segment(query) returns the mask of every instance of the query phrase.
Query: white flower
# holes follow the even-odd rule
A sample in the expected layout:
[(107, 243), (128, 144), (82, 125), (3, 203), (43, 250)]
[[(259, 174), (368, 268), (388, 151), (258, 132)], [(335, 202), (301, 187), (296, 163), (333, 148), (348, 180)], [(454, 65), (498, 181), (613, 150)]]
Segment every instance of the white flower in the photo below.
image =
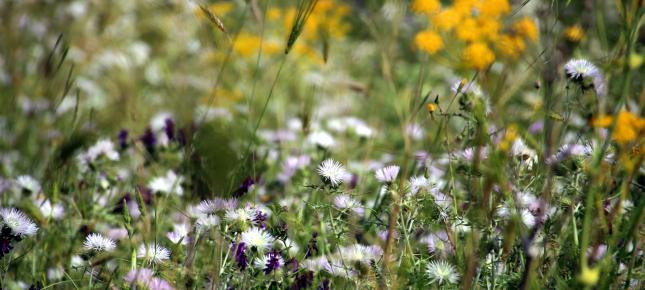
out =
[(281, 250), (288, 249), (288, 253), (290, 257), (294, 257), (299, 253), (300, 249), (300, 248), (294, 241), (287, 238), (285, 241), (280, 240), (276, 240), (275, 245), (277, 248)]
[(583, 59), (572, 59), (567, 62), (564, 67), (565, 73), (568, 78), (575, 82), (584, 84), (584, 80), (591, 80), (594, 88), (597, 94), (603, 96), (606, 94), (606, 87), (605, 83), (604, 78), (601, 72), (595, 65), (588, 61)]
[(15, 236), (32, 236), (36, 234), (38, 228), (33, 221), (22, 212), (16, 209), (12, 208), (4, 208), (0, 210), (0, 215), (2, 218), (0, 225), (5, 225), (10, 228)]
[(196, 222), (196, 227), (198, 231), (207, 230), (215, 226), (219, 225), (220, 221), (219, 217), (216, 215), (203, 215), (198, 218)]
[(375, 175), (378, 181), (382, 182), (383, 183), (390, 183), (394, 181), (398, 175), (400, 168), (401, 167), (394, 165), (390, 165), (392, 166), (387, 166), (378, 170), (376, 170)]
[(426, 273), (433, 283), (437, 281), (440, 285), (446, 283), (455, 284), (459, 281), (460, 276), (455, 267), (446, 261), (441, 260), (439, 261), (433, 261), (428, 264), (426, 271)]
[(334, 146), (336, 143), (334, 139), (330, 134), (325, 131), (315, 131), (317, 132), (313, 132), (308, 136), (307, 141), (311, 144), (318, 146), (325, 149), (329, 149), (329, 148)]
[(146, 260), (151, 263), (160, 263), (164, 261), (169, 259), (170, 255), (169, 250), (157, 244), (150, 243), (152, 244), (144, 244), (140, 245), (137, 251), (137, 257), (142, 258)]
[(86, 237), (85, 242), (84, 240), (83, 246), (86, 250), (100, 252), (104, 251), (109, 252), (116, 248), (116, 243), (112, 240), (99, 234), (92, 233)]
[(331, 183), (334, 187), (339, 185), (350, 175), (341, 163), (332, 159), (327, 159), (318, 166), (317, 171), (325, 181)]
[(421, 190), (429, 191), (431, 184), (429, 180), (424, 176), (414, 176), (410, 178), (409, 183), (409, 191), (408, 189), (409, 194), (416, 194)]
[(41, 188), (40, 184), (37, 180), (32, 177), (28, 175), (23, 175), (18, 177), (17, 177), (15, 181), (16, 185), (21, 188), (20, 189), (28, 191), (32, 193), (36, 193), (40, 192)]
[(350, 246), (340, 248), (337, 254), (342, 261), (349, 262), (358, 262), (369, 266), (370, 261), (378, 261), (383, 254), (383, 250), (377, 246), (367, 246), (359, 244), (355, 244)]
[(153, 179), (149, 182), (148, 187), (154, 192), (161, 192), (166, 194), (175, 193), (180, 196), (183, 195), (183, 188), (181, 184), (183, 182), (184, 178), (178, 175), (171, 170), (167, 170), (166, 176), (157, 177)]
[(413, 140), (418, 140), (416, 141), (423, 139), (425, 133), (423, 128), (417, 124), (412, 123), (406, 126), (406, 134), (410, 136)]
[(115, 161), (119, 160), (119, 154), (114, 148), (114, 143), (107, 139), (102, 139), (98, 141), (91, 147), (88, 150), (85, 154), (85, 158), (89, 161), (92, 162), (98, 159), (99, 157), (104, 156), (111, 161)]
[(263, 251), (267, 249), (274, 243), (274, 238), (270, 234), (259, 228), (254, 227), (249, 229), (241, 234), (241, 241), (245, 243), (249, 247), (256, 247), (259, 251)]
[(538, 157), (536, 151), (527, 146), (524, 142), (522, 138), (516, 138), (512, 146), (512, 154), (517, 157), (519, 157), (521, 163), (525, 165), (529, 170), (532, 169), (533, 165), (537, 163), (537, 159)]
[(238, 222), (241, 223), (245, 223), (252, 220), (255, 216), (255, 212), (252, 210), (248, 208), (242, 208), (238, 209), (230, 209), (226, 211), (224, 218), (227, 222), (232, 223)]
[(334, 200), (334, 204), (337, 208), (342, 209), (349, 209), (356, 213), (358, 215), (362, 217), (364, 213), (364, 209), (361, 203), (357, 200), (346, 194), (340, 194), (336, 196)]
[(39, 208), (41, 212), (44, 217), (50, 217), (56, 220), (58, 220), (62, 218), (64, 214), (64, 207), (59, 204), (52, 204), (49, 200), (45, 200), (37, 199), (39, 200), (34, 200), (34, 204)]
[(197, 207), (198, 213), (205, 214), (213, 214), (221, 210), (234, 210), (237, 206), (238, 202), (235, 198), (229, 199), (216, 198), (212, 200), (205, 200), (201, 202)]

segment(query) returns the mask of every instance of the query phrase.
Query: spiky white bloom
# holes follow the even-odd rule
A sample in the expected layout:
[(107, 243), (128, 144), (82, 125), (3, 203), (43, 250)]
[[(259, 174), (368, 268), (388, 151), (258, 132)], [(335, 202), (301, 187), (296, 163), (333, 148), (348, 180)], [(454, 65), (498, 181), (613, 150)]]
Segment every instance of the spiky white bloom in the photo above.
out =
[(10, 228), (15, 236), (20, 236), (22, 237), (35, 235), (38, 229), (35, 223), (33, 223), (31, 219), (22, 212), (14, 208), (2, 208), (0, 211), (0, 215), (2, 218), (0, 225), (5, 225)]
[(155, 177), (149, 182), (148, 187), (154, 192), (161, 192), (166, 194), (175, 193), (180, 196), (183, 195), (183, 188), (181, 184), (184, 180), (184, 177), (177, 175), (173, 170), (168, 170), (165, 176)]
[(425, 134), (425, 131), (420, 125), (413, 123), (406, 126), (406, 134), (410, 136), (412, 139), (417, 141), (423, 139)]
[(254, 227), (249, 229), (241, 234), (241, 241), (245, 243), (248, 247), (256, 247), (259, 251), (263, 251), (269, 249), (275, 240), (273, 236), (267, 232), (257, 227)]
[(325, 149), (329, 149), (334, 146), (335, 146), (336, 142), (332, 136), (328, 133), (325, 131), (315, 131), (317, 132), (312, 132), (307, 138), (308, 143), (318, 146)]
[(238, 203), (238, 200), (234, 198), (228, 199), (216, 198), (212, 200), (205, 200), (201, 202), (196, 208), (199, 213), (204, 214), (213, 214), (219, 211), (235, 209)]
[(64, 214), (64, 209), (62, 205), (58, 204), (52, 204), (50, 200), (46, 199), (48, 200), (36, 199), (38, 200), (34, 200), (34, 204), (40, 209), (40, 211), (44, 217), (50, 217), (55, 220), (58, 220), (62, 218)]
[(350, 246), (340, 248), (337, 254), (339, 258), (346, 262), (358, 262), (367, 265), (372, 261), (379, 261), (383, 254), (383, 250), (377, 246), (367, 246), (359, 244), (355, 244)]
[(317, 171), (322, 178), (326, 181), (330, 183), (334, 186), (340, 185), (349, 175), (349, 173), (340, 162), (336, 161), (332, 159), (325, 160), (318, 166)]
[(16, 178), (15, 183), (19, 188), (19, 189), (28, 191), (32, 193), (37, 193), (41, 191), (41, 186), (39, 182), (34, 178), (32, 176), (26, 175), (21, 175)]
[(438, 261), (433, 261), (428, 264), (426, 269), (426, 273), (433, 283), (436, 282), (441, 285), (445, 283), (456, 284), (461, 276), (453, 265), (448, 262), (443, 260)]
[(428, 192), (431, 187), (431, 184), (429, 180), (424, 176), (414, 176), (410, 178), (409, 183), (409, 188), (408, 190), (409, 194), (416, 194), (421, 190)]
[(282, 250), (287, 249), (290, 257), (294, 257), (299, 253), (300, 249), (300, 247), (293, 240), (289, 239), (287, 239), (284, 241), (277, 239), (276, 240), (275, 245), (277, 249), (278, 249)]
[(255, 212), (252, 209), (248, 208), (241, 208), (237, 209), (230, 209), (226, 211), (224, 218), (227, 222), (232, 223), (237, 223), (235, 222), (244, 223), (251, 221), (252, 221), (255, 216)]
[(169, 259), (170, 255), (170, 251), (164, 247), (154, 243), (148, 244), (143, 244), (138, 247), (137, 253), (137, 257), (144, 259), (151, 263), (160, 263), (164, 261)]
[(358, 274), (347, 265), (339, 258), (334, 258), (322, 261), (322, 270), (332, 275), (346, 278), (350, 278), (354, 277)]
[(514, 142), (511, 150), (513, 155), (519, 158), (521, 163), (525, 165), (529, 170), (532, 169), (533, 165), (537, 163), (537, 152), (529, 147), (525, 144), (522, 138), (517, 138)]
[(92, 162), (96, 160), (102, 156), (105, 156), (108, 160), (115, 161), (119, 160), (119, 153), (115, 149), (114, 143), (108, 139), (102, 139), (97, 141), (93, 146), (89, 148), (85, 154), (85, 158), (89, 161)]
[(216, 215), (203, 215), (198, 218), (196, 222), (196, 227), (198, 231), (208, 230), (209, 229), (215, 226), (219, 225), (220, 221), (219, 217)]
[(520, 212), (520, 216), (522, 220), (522, 221), (526, 226), (530, 228), (534, 226), (536, 223), (537, 219), (528, 209), (524, 209)]
[(387, 166), (383, 168), (376, 170), (375, 175), (378, 181), (382, 182), (383, 183), (390, 183), (394, 181), (397, 177), (400, 169), (400, 167), (395, 165), (390, 165), (392, 166)]
[(167, 233), (167, 237), (172, 243), (176, 244), (180, 242), (181, 242), (182, 245), (186, 245), (189, 243), (189, 239), (188, 235), (191, 229), (191, 228), (190, 224), (184, 223), (177, 223), (172, 225), (174, 230), (175, 231)]
[(477, 96), (482, 96), (483, 92), (478, 84), (474, 81), (453, 80), (451, 87), (451, 92), (454, 94), (462, 93), (463, 94), (471, 94)]
[(104, 252), (102, 251), (109, 252), (116, 248), (116, 243), (112, 240), (99, 234), (93, 233), (86, 237), (85, 242), (84, 240), (83, 247), (89, 251)]
[(587, 60), (583, 59), (572, 59), (565, 64), (564, 69), (566, 76), (573, 81), (581, 83), (587, 80), (591, 80), (592, 83), (597, 94), (603, 96), (606, 94), (606, 87), (605, 83), (604, 78), (600, 70), (593, 64)]
[(364, 208), (362, 204), (357, 200), (347, 194), (338, 194), (334, 199), (334, 204), (337, 208), (342, 209), (347, 209), (351, 210), (360, 216), (363, 216), (364, 212)]

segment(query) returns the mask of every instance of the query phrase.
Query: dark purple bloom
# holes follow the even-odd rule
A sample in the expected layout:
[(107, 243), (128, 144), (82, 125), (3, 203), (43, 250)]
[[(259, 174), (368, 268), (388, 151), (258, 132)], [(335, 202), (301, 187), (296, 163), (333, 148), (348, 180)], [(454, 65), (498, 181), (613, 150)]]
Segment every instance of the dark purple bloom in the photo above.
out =
[(251, 186), (255, 184), (254, 180), (251, 176), (247, 176), (242, 182), (238, 188), (232, 194), (233, 196), (238, 198), (242, 196), (249, 191)]
[(322, 280), (318, 287), (318, 290), (329, 290), (330, 288), (330, 281), (329, 279), (326, 279)]
[(124, 129), (121, 129), (118, 135), (119, 144), (122, 150), (128, 147), (128, 140), (127, 142), (128, 136), (128, 131)]
[(140, 138), (144, 145), (147, 151), (152, 154), (154, 152), (156, 143), (157, 143), (157, 139), (153, 131), (149, 128), (147, 128), (144, 133)]
[(276, 251), (273, 251), (268, 254), (270, 256), (269, 257), (265, 266), (264, 271), (265, 274), (268, 274), (280, 268), (282, 263), (281, 264), (281, 260), (280, 253)]
[(264, 213), (258, 210), (257, 212), (256, 210), (255, 218), (254, 216), (253, 220), (260, 228), (265, 229), (266, 227), (267, 214)]
[[(240, 242), (237, 246), (235, 252), (235, 259), (237, 263), (240, 270), (244, 270), (248, 267), (248, 262), (247, 258), (245, 254), (245, 244), (244, 242)], [(235, 247), (235, 244), (232, 245)]]
[(165, 132), (169, 140), (173, 140), (175, 137), (175, 124), (172, 118), (169, 118), (165, 119)]
[(0, 257), (1, 259), (4, 255), (9, 253), (13, 248), (12, 241), (14, 238), (12, 234), (11, 235), (12, 232), (10, 228), (6, 226), (3, 226), (3, 227), (0, 234)]
[(291, 285), (290, 289), (294, 290), (298, 290), (307, 289), (312, 286), (314, 276), (312, 271), (304, 271), (300, 273), (299, 272), (295, 279), (294, 284)]

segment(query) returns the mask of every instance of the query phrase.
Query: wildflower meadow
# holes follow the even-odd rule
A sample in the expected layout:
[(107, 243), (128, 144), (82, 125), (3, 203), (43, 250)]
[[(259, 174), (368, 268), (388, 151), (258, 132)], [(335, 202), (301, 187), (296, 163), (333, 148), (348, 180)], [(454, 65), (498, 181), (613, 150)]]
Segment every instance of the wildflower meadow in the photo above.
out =
[(0, 0), (0, 290), (35, 289), (518, 289), (645, 289), (645, 29), (645, 1), (637, 0)]

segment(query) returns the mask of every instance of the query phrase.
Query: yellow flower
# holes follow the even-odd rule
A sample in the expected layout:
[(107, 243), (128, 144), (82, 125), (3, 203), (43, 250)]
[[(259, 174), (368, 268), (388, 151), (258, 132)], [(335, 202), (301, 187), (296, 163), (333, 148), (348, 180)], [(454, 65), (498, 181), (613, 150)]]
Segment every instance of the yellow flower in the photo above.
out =
[(212, 4), (208, 6), (209, 10), (218, 16), (220, 16), (224, 15), (229, 12), (234, 8), (234, 3), (232, 2), (218, 2)]
[(519, 36), (525, 37), (533, 42), (536, 42), (538, 38), (538, 29), (534, 21), (527, 17), (524, 17), (513, 24), (513, 29)]
[(428, 112), (432, 113), (437, 110), (438, 106), (434, 103), (428, 103), (426, 107)]
[(441, 7), (441, 3), (437, 0), (414, 0), (412, 4), (412, 10), (419, 13), (423, 13), (430, 14), (438, 11)]
[(462, 22), (456, 29), (456, 34), (459, 39), (465, 41), (471, 41), (469, 42), (480, 40), (483, 35), (479, 30), (480, 27), (477, 22), (474, 18), (465, 18)]
[(498, 37), (495, 42), (496, 49), (503, 55), (509, 58), (514, 59), (520, 56), (526, 47), (524, 41), (520, 37), (503, 34)]
[(430, 54), (434, 54), (443, 48), (444, 46), (442, 38), (434, 31), (430, 30), (426, 30), (417, 34), (415, 38), (415, 45), (420, 49)]
[(583, 266), (581, 272), (578, 277), (578, 278), (580, 282), (587, 286), (592, 286), (596, 285), (599, 279), (599, 276), (600, 272), (598, 268), (594, 268), (592, 269), (586, 266)]
[(503, 151), (508, 151), (517, 137), (517, 126), (513, 124), (512, 124), (508, 126), (508, 127), (503, 138), (500, 142), (498, 147)]
[(584, 32), (580, 26), (578, 25), (572, 25), (574, 26), (570, 26), (565, 29), (564, 34), (566, 39), (573, 42), (577, 42), (581, 41), (584, 36)]
[(459, 24), (462, 20), (462, 16), (456, 9), (448, 8), (441, 11), (435, 15), (431, 18), (431, 22), (439, 29), (444, 31), (448, 31), (452, 29)]
[(485, 43), (480, 42), (476, 42), (467, 46), (464, 50), (462, 54), (462, 58), (468, 68), (473, 68), (478, 70), (482, 70), (488, 67), (495, 60), (495, 56), (493, 52)]
[[(618, 116), (614, 130), (612, 135), (612, 139), (621, 145), (625, 145), (633, 141), (645, 138), (645, 118), (642, 118), (630, 112), (625, 111), (621, 111)], [(592, 126), (605, 128), (610, 127), (613, 120), (612, 116), (600, 116), (602, 117), (592, 119)]]
[(282, 13), (281, 9), (277, 8), (269, 8), (267, 12), (267, 19), (273, 21), (280, 19), (282, 17)]
[(480, 15), (487, 17), (498, 17), (508, 13), (512, 10), (507, 0), (483, 0), (481, 6), (480, 11)]

